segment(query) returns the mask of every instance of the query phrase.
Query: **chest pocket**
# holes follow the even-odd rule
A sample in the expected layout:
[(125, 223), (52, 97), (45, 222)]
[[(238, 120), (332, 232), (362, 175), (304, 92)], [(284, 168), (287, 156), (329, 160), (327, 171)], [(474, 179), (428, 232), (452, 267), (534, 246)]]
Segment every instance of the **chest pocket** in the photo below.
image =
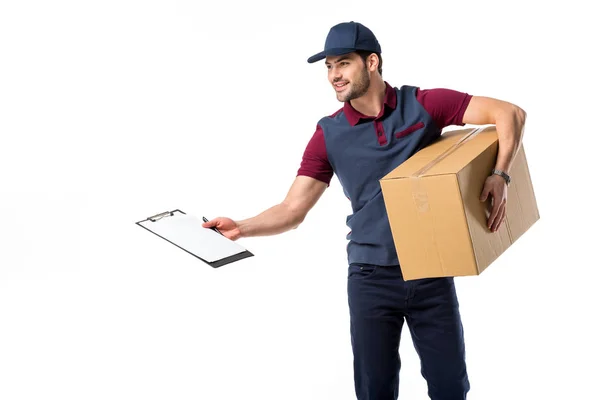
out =
[(395, 133), (395, 138), (399, 139), (408, 135), (424, 127), (425, 126), (423, 122), (419, 122), (415, 124), (414, 124), (403, 130)]

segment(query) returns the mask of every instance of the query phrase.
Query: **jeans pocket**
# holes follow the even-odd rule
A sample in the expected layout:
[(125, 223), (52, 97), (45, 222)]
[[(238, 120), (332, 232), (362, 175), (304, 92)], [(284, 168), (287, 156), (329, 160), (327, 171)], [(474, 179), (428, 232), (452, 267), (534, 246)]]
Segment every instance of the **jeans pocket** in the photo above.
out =
[(378, 267), (377, 265), (358, 263), (354, 263), (349, 265), (348, 272), (348, 279), (364, 279), (368, 278), (372, 276), (376, 273)]

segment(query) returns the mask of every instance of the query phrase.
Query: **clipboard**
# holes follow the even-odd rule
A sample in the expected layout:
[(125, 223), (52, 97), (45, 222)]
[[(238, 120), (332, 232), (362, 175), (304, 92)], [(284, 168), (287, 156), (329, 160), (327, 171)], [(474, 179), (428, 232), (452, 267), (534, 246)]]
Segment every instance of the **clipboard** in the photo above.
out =
[(223, 235), (215, 228), (205, 228), (199, 219), (180, 210), (176, 209), (172, 211), (168, 211), (149, 217), (144, 220), (136, 222), (136, 224), (199, 259), (214, 268), (254, 256), (253, 254), (238, 243), (229, 239)]

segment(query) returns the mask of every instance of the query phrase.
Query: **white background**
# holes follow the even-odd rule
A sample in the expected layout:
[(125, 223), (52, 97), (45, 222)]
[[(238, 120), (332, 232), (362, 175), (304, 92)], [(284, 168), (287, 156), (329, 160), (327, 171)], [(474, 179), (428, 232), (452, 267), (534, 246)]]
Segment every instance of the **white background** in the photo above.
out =
[[(306, 58), (321, 50), (330, 27), (348, 19), (362, 22), (375, 32), (383, 48), (384, 78), (394, 86), (444, 87), (513, 102), (529, 112), (524, 144), (542, 219), (480, 276), (456, 279), (465, 330), (472, 399), (590, 399), (597, 395), (598, 330), (596, 313), (599, 262), (596, 254), (599, 222), (597, 206), (598, 93), (597, 22), (584, 2), (428, 2), (310, 2), (86, 1), (5, 1), (0, 8), (0, 399), (353, 399), (354, 391), (346, 290), (345, 216), (352, 211), (336, 179), (299, 229), (281, 235), (240, 240), (257, 256), (216, 270), (133, 224), (161, 211), (177, 208), (198, 216), (248, 218), (283, 200), (294, 178), (303, 152), (319, 118), (339, 108), (322, 63), (308, 64)], [(426, 388), (407, 328), (403, 331), (400, 399), (427, 399)]]

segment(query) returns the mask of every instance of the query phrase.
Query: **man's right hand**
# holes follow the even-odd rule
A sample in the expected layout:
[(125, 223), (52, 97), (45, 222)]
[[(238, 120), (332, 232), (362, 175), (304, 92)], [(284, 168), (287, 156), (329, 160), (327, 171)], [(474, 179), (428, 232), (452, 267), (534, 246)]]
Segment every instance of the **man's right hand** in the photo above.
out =
[(241, 237), (241, 232), (237, 223), (230, 218), (222, 217), (218, 217), (206, 222), (201, 225), (206, 228), (215, 228), (219, 230), (224, 236), (231, 240), (235, 241)]

